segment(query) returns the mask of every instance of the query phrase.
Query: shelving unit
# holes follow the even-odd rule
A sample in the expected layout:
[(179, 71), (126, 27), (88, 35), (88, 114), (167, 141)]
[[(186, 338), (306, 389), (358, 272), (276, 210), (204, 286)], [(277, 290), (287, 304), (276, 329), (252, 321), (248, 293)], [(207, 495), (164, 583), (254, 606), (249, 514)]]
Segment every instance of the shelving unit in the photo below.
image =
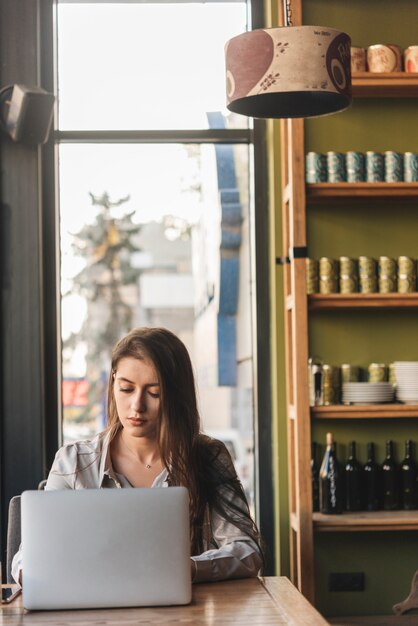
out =
[(397, 72), (391, 73), (380, 73), (360, 72), (353, 74), (352, 79), (353, 95), (356, 97), (401, 97), (414, 98), (418, 96), (418, 73)]
[[(314, 540), (317, 533), (372, 531), (397, 531), (418, 530), (418, 511), (410, 511), (345, 513), (341, 515), (323, 515), (312, 512), (311, 473), (310, 462), (311, 426), (321, 420), (357, 420), (418, 419), (418, 405), (392, 404), (370, 405), (336, 405), (310, 408), (308, 393), (308, 317), (321, 311), (400, 309), (410, 310), (418, 307), (418, 293), (306, 295), (305, 255), (307, 250), (306, 223), (306, 208), (314, 211), (321, 205), (329, 207), (334, 217), (343, 206), (367, 204), (368, 210), (378, 212), (379, 206), (395, 204), (418, 205), (418, 183), (332, 183), (306, 184), (304, 166), (305, 148), (303, 119), (281, 120), (283, 252), (290, 258), (290, 263), (284, 265), (285, 331), (286, 374), (291, 542), (291, 578), (305, 596), (314, 603)], [(359, 98), (418, 98), (418, 74), (407, 74), (403, 72), (388, 74), (361, 73), (353, 75), (353, 96)], [(292, 3), (293, 25), (302, 24), (302, 0)]]
[(418, 292), (403, 294), (397, 293), (379, 294), (381, 293), (363, 294), (358, 293), (350, 294), (339, 294), (341, 293), (322, 295), (324, 294), (312, 294), (308, 296), (308, 305), (310, 310), (352, 309), (356, 309), (361, 308), (365, 309), (370, 308), (397, 308), (401, 307), (412, 308), (418, 308)]
[(324, 515), (320, 513), (313, 513), (313, 523), (315, 532), (341, 532), (390, 531), (409, 531), (418, 529), (418, 511), (409, 511), (399, 510), (397, 511), (387, 511), (346, 513), (339, 515)]
[[(310, 204), (321, 204), (341, 200), (345, 200), (351, 203), (357, 201), (372, 201), (375, 206), (381, 203), (401, 202), (418, 202), (418, 183), (408, 183), (404, 182), (394, 183), (370, 183), (362, 182), (360, 183), (312, 183), (306, 185), (306, 191), (307, 199)], [(287, 190), (284, 191), (286, 196)]]
[(371, 419), (394, 418), (418, 418), (418, 405), (396, 404), (374, 404), (372, 405), (339, 405), (317, 406), (311, 408), (311, 417), (318, 419)]

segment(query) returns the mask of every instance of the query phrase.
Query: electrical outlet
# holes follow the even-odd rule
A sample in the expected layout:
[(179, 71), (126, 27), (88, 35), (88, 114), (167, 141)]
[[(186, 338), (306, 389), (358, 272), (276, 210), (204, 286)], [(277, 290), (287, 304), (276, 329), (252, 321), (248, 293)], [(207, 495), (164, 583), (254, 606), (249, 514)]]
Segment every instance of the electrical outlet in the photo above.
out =
[(344, 573), (330, 573), (328, 583), (328, 590), (331, 592), (360, 591), (364, 591), (365, 586), (364, 583), (364, 572), (346, 572)]

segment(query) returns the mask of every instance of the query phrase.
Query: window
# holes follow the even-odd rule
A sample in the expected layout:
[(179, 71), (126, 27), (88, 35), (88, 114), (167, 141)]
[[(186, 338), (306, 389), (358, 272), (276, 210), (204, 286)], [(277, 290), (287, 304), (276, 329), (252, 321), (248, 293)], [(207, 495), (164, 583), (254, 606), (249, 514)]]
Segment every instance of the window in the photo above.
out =
[(254, 297), (251, 253), (253, 132), (248, 120), (225, 110), (223, 47), (228, 39), (246, 29), (248, 7), (245, 1), (173, 2), (91, 2), (59, 0), (57, 13), (59, 121), (56, 135), (58, 143), (61, 259), (63, 398), (63, 434), (65, 442), (92, 436), (105, 426), (105, 395), (110, 349), (133, 326), (166, 326), (180, 336), (189, 349), (196, 374), (204, 430), (224, 439), (234, 454), (238, 471), (251, 502), (253, 498), (254, 403), (252, 306)]

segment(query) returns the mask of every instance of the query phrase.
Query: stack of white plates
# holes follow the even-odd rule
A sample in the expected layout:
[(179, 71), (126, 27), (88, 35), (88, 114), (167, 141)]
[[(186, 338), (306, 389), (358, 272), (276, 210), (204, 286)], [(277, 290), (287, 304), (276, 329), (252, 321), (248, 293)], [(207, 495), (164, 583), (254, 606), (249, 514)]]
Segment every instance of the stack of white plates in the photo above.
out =
[(408, 404), (418, 404), (418, 361), (398, 361), (394, 363), (396, 382), (396, 391), (397, 399), (402, 402)]
[(387, 382), (367, 383), (369, 382), (350, 382), (342, 384), (342, 402), (345, 404), (377, 404), (389, 402), (392, 402), (394, 397), (394, 389), (391, 383)]

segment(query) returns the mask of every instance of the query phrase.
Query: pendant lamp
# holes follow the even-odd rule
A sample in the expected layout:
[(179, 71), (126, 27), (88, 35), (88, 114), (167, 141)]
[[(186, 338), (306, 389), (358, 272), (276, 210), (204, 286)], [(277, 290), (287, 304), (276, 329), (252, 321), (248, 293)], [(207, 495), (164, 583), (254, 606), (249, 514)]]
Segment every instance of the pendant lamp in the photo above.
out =
[(349, 107), (352, 101), (351, 88), (350, 47), (352, 39), (345, 33), (331, 28), (320, 26), (291, 26), (289, 0), (284, 0), (285, 12), (285, 27), (259, 29), (241, 34), (229, 40), (225, 47), (227, 107), (230, 111), (255, 118), (301, 118), (325, 115), (341, 111)]

